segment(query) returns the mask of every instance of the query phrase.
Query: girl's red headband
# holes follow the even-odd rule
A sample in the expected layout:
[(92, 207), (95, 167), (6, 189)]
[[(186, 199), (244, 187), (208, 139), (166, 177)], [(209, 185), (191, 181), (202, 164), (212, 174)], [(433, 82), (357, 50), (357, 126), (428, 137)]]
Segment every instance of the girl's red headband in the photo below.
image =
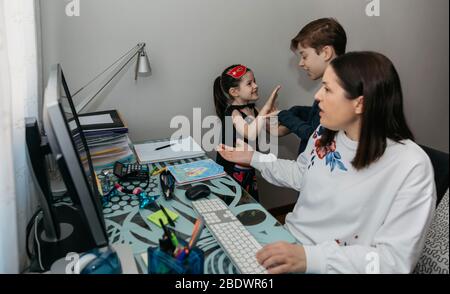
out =
[(239, 65), (235, 67), (226, 72), (226, 74), (236, 79), (240, 79), (243, 75), (245, 75), (247, 71), (247, 67), (246, 67), (242, 65)]

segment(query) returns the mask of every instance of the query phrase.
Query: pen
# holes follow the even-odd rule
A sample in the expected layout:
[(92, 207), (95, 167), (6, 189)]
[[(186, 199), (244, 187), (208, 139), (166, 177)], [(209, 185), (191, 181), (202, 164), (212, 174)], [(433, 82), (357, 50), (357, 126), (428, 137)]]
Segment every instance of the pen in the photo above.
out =
[(176, 256), (176, 258), (178, 261), (182, 261), (189, 253), (188, 249), (187, 248), (183, 248), (180, 253)]
[(153, 168), (149, 173), (152, 177), (154, 175), (152, 174), (156, 171), (157, 171), (158, 168), (155, 166)]
[(152, 173), (152, 177), (153, 176), (157, 175), (167, 170), (167, 167), (163, 167), (165, 168), (162, 168)]
[(164, 149), (171, 146), (175, 145), (175, 143), (171, 143), (171, 144), (166, 145), (156, 148), (155, 151), (158, 150)]
[(175, 249), (178, 245), (178, 241), (174, 232), (169, 230), (164, 224), (163, 220), (160, 218), (159, 217), (159, 221), (164, 231), (164, 233), (171, 241), (171, 242)]
[(194, 247), (198, 240), (201, 233), (203, 229), (203, 225), (204, 225), (203, 221), (201, 217), (199, 217), (196, 221), (191, 238), (190, 243), (189, 241), (188, 248), (189, 250)]
[(164, 230), (164, 234), (169, 238), (170, 237), (170, 233), (166, 226), (164, 224), (162, 219), (160, 218), (159, 217), (159, 221), (163, 230)]
[(171, 230), (170, 238), (172, 242), (172, 244), (176, 247), (174, 248), (178, 247), (178, 245), (179, 243), (177, 238), (174, 232), (172, 231)]
[(165, 209), (160, 203), (159, 205), (160, 207), (167, 219), (169, 223), (172, 227), (175, 227), (175, 224)]

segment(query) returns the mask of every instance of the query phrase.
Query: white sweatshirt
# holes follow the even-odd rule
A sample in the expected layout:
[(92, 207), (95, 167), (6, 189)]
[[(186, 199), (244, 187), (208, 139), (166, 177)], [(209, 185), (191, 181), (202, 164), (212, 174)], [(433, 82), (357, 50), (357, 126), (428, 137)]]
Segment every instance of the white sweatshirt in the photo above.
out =
[(327, 150), (314, 148), (315, 142), (319, 137), (317, 133), (319, 127), (310, 139), (305, 150), (295, 161), (278, 159), (272, 154), (255, 153), (250, 164), (260, 171), (263, 177), (274, 185), (293, 188), (301, 193), (293, 211), (286, 216), (286, 227), (304, 247), (306, 255), (306, 273), (410, 273), (419, 259), (424, 245), (426, 232), (433, 216), (436, 198), (433, 170), (430, 160), (424, 151), (412, 141), (406, 140), (400, 144), (388, 139), (386, 150), (382, 157), (367, 168), (358, 171), (352, 167), (351, 162), (355, 155), (358, 143), (348, 138), (342, 130), (335, 136), (335, 147)]

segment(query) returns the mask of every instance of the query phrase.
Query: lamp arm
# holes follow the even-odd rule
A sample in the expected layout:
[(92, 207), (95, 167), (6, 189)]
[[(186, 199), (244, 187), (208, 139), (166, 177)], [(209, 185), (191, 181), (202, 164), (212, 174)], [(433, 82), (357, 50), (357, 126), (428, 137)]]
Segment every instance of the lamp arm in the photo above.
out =
[(133, 58), (143, 50), (146, 44), (144, 43), (139, 43), (124, 55), (122, 56), (105, 70), (84, 86), (73, 95), (71, 96), (73, 97), (86, 87), (112, 67), (112, 66), (116, 64), (126, 56), (132, 52), (134, 51), (133, 55), (125, 62), (109, 80), (97, 91), (94, 95), (87, 99), (84, 99), (80, 104), (76, 106), (76, 110), (78, 114), (79, 113), (105, 88), (122, 70)]

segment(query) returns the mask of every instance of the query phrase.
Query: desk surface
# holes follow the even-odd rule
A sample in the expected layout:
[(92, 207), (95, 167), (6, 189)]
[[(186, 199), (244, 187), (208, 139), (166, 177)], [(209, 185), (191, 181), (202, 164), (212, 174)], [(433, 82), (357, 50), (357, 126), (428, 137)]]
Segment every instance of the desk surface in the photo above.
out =
[[(139, 209), (139, 197), (119, 193), (119, 195), (112, 198), (110, 203), (103, 208), (106, 227), (110, 243), (115, 244), (129, 244), (133, 251), (141, 273), (146, 273), (147, 269), (141, 257), (142, 253), (146, 252), (149, 246), (158, 247), (158, 240), (163, 234), (163, 230), (147, 219), (149, 215), (158, 210), (153, 204), (144, 209)], [(212, 194), (208, 197), (217, 197), (223, 200), (237, 217), (262, 245), (281, 240), (295, 243), (295, 238), (269, 213), (258, 203), (229, 176), (219, 178), (202, 182), (211, 188)], [(165, 201), (164, 197), (159, 197), (156, 202), (179, 214), (175, 228), (177, 236), (185, 240), (189, 240), (197, 215), (191, 207), (191, 201), (185, 197), (185, 192), (191, 185), (176, 187), (174, 200)], [(220, 246), (205, 227), (197, 244), (205, 253), (205, 259), (204, 270), (206, 274), (239, 273)], [(149, 195), (161, 195), (158, 175), (150, 178), (150, 183), (146, 190)], [(169, 164), (185, 163), (207, 158), (205, 155), (197, 158), (173, 161)], [(167, 163), (157, 163), (156, 167), (165, 167)], [(133, 184), (129, 183), (128, 188), (133, 189)], [(103, 178), (99, 174), (99, 179)]]

